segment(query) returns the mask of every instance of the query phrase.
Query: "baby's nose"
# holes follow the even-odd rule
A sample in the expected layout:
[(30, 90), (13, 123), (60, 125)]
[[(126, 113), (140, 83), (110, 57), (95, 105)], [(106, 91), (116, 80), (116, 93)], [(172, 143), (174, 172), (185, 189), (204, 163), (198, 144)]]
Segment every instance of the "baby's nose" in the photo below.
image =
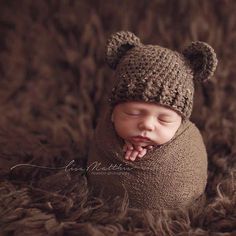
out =
[(140, 127), (138, 128), (142, 130), (153, 131), (155, 128), (155, 123), (154, 118), (150, 117), (148, 117), (144, 118), (141, 122), (140, 120), (138, 127)]

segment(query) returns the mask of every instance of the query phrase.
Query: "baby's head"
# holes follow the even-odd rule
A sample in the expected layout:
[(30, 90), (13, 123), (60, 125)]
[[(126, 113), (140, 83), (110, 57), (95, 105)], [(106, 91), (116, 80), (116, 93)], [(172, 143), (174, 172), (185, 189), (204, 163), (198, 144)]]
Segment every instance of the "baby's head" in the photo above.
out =
[(143, 146), (154, 145), (161, 145), (169, 141), (174, 135), (178, 129), (181, 123), (182, 119), (181, 115), (175, 111), (166, 107), (154, 103), (140, 102), (126, 102), (124, 103), (120, 103), (114, 107), (111, 120), (114, 124), (115, 129), (118, 135), (125, 140), (126, 140), (135, 145)]
[[(156, 143), (161, 144), (169, 141), (174, 135), (183, 120), (189, 119), (192, 111), (194, 88), (194, 79), (202, 82), (207, 81), (213, 74), (216, 68), (217, 62), (216, 56), (213, 49), (207, 43), (201, 42), (194, 42), (181, 53), (155, 45), (143, 45), (138, 38), (133, 33), (126, 31), (122, 31), (116, 33), (111, 36), (107, 43), (106, 57), (108, 65), (115, 70), (115, 83), (110, 98), (110, 103), (113, 109), (112, 119), (117, 132), (123, 139), (128, 138), (129, 130), (132, 135), (139, 136), (146, 136)], [(157, 132), (151, 132), (151, 126)], [(136, 141), (144, 141), (137, 137)], [(168, 119), (163, 121), (163, 118)]]

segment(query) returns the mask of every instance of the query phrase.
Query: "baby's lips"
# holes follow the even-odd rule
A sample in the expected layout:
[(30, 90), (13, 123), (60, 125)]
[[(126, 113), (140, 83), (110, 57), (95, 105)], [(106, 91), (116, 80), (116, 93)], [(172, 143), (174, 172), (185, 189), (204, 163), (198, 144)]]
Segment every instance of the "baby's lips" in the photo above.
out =
[(138, 142), (146, 142), (150, 141), (150, 139), (146, 137), (140, 136), (134, 136), (130, 138), (132, 139), (131, 140)]

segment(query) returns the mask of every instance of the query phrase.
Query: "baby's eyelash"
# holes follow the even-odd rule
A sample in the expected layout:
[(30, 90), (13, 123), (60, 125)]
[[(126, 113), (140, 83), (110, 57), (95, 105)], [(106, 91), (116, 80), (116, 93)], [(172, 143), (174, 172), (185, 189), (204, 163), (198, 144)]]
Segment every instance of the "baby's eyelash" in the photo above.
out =
[(141, 114), (139, 113), (130, 113), (126, 112), (127, 115), (136, 116)]
[(172, 121), (165, 120), (161, 119), (158, 120), (164, 123), (172, 123)]
[(160, 121), (161, 123), (166, 124), (172, 124), (174, 122), (168, 121)]

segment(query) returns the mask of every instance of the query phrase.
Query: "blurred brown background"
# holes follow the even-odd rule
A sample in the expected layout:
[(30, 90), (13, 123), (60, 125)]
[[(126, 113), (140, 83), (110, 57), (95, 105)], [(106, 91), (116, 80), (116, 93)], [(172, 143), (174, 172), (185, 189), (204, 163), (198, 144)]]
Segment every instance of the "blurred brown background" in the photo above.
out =
[[(112, 80), (112, 73), (105, 64), (104, 57), (104, 49), (107, 37), (112, 33), (121, 30), (128, 30), (134, 32), (146, 44), (156, 44), (180, 51), (192, 41), (198, 40), (205, 41), (211, 45), (217, 53), (219, 62), (216, 74), (212, 80), (202, 85), (196, 84), (196, 91), (192, 119), (202, 132), (209, 156), (209, 179), (207, 189), (207, 194), (209, 201), (218, 201), (217, 194), (217, 186), (226, 184), (230, 208), (236, 205), (236, 198), (233, 189), (235, 185), (236, 151), (236, 19), (236, 2), (232, 0), (216, 0), (212, 1), (200, 0), (155, 0), (151, 1), (139, 0), (110, 0), (42, 0), (38, 1), (28, 0), (0, 0), (0, 141), (1, 145), (0, 152), (0, 175), (3, 179), (7, 179), (12, 183), (20, 180), (37, 184), (40, 175), (44, 177), (52, 173), (42, 172), (34, 169), (18, 170), (9, 174), (9, 168), (15, 164), (26, 163), (55, 166), (61, 166), (76, 158), (79, 163), (85, 164), (89, 143), (99, 115), (104, 105)], [(236, 216), (235, 209), (226, 228), (230, 231)], [(34, 181), (32, 176), (37, 177)]]

